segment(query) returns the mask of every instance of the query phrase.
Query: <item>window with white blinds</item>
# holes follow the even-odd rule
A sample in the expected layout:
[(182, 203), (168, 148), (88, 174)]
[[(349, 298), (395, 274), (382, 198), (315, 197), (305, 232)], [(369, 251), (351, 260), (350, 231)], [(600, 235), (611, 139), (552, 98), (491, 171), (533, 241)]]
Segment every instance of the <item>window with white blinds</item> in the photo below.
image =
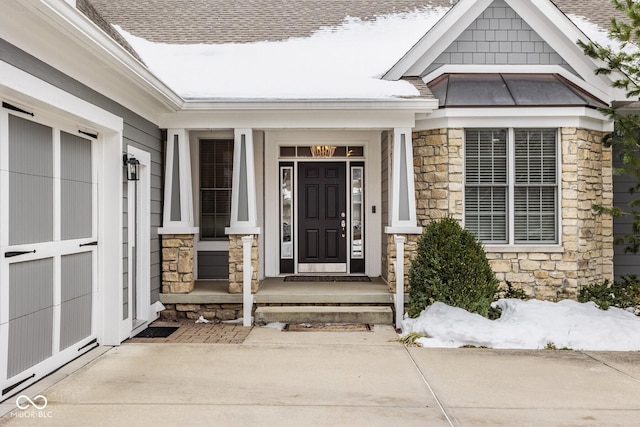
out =
[(465, 129), (465, 226), (485, 243), (511, 243), (520, 244), (543, 243), (558, 243), (557, 129)]
[(481, 240), (485, 242), (507, 242), (507, 192), (508, 188), (507, 171), (507, 131), (503, 129), (484, 130), (467, 130), (465, 151), (466, 157), (465, 225), (470, 230)]
[(557, 131), (553, 129), (515, 129), (514, 134), (514, 173), (515, 177), (514, 188), (514, 243), (545, 242), (557, 242), (557, 176), (556, 139)]

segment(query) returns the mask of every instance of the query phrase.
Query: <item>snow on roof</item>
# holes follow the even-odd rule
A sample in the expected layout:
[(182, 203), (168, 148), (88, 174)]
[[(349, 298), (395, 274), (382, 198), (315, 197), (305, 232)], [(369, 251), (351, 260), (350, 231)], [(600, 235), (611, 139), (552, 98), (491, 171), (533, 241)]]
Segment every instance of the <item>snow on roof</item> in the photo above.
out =
[[(419, 97), (420, 93), (413, 84), (406, 81), (387, 81), (380, 79), (450, 8), (426, 6), (411, 11), (378, 16), (374, 19), (346, 17), (340, 25), (322, 27), (310, 36), (290, 38), (282, 41), (267, 41), (248, 43), (199, 44), (175, 44), (151, 42), (128, 32), (119, 26), (113, 25), (135, 49), (152, 72), (185, 99), (247, 100), (266, 99), (388, 99), (398, 97)], [(606, 31), (583, 16), (567, 15), (572, 22), (592, 40), (602, 44), (610, 44)]]
[(410, 83), (405, 81), (384, 81), (379, 78), (445, 14), (448, 8), (425, 7), (411, 12), (380, 16), (373, 20), (362, 20), (358, 18), (347, 18), (338, 26), (321, 28), (309, 37), (273, 42), (180, 45), (150, 42), (131, 34), (116, 25), (118, 30), (140, 55), (152, 72), (186, 99), (381, 99), (397, 97), (418, 97), (420, 92)]
[(569, 18), (573, 23), (579, 29), (592, 41), (603, 46), (616, 46), (616, 44), (609, 38), (607, 30), (598, 26), (587, 18), (583, 16), (568, 14)]

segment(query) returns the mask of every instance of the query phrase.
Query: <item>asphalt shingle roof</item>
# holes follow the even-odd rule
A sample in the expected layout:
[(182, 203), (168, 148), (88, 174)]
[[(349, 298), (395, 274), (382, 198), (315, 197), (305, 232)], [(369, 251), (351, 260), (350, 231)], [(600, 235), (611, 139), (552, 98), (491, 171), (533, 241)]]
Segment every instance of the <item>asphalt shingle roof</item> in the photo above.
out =
[[(211, 43), (240, 43), (283, 40), (292, 37), (306, 37), (321, 28), (338, 25), (347, 17), (369, 20), (381, 15), (411, 11), (425, 6), (440, 7), (449, 7), (458, 0), (264, 0), (86, 0), (91, 2), (97, 11), (109, 22), (120, 26), (132, 34), (154, 42), (162, 42), (176, 44)], [(583, 16), (592, 22), (605, 28), (609, 26), (611, 16), (622, 17), (613, 8), (608, 0), (553, 0), (564, 13)]]
[(77, 9), (79, 10), (126, 50), (141, 62), (143, 62), (138, 54), (117, 30), (110, 25), (110, 24), (94, 7), (88, 0), (77, 0), (76, 5)]

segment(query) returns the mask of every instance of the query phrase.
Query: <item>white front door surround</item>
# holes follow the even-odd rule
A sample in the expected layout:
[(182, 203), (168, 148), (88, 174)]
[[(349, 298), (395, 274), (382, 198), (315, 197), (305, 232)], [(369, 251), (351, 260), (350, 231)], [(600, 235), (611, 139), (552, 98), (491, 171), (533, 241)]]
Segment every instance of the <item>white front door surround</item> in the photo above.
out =
[[(297, 185), (299, 181), (297, 165), (301, 162), (318, 162), (318, 158), (280, 158), (280, 147), (305, 146), (363, 146), (364, 156), (356, 159), (342, 158), (330, 158), (325, 161), (338, 162), (345, 162), (347, 169), (347, 180), (345, 184), (348, 192), (351, 187), (349, 183), (349, 165), (353, 162), (364, 165), (364, 190), (365, 198), (363, 210), (363, 216), (366, 250), (364, 274), (375, 277), (381, 275), (381, 266), (379, 261), (381, 257), (382, 207), (381, 184), (381, 131), (377, 130), (354, 131), (350, 130), (281, 130), (279, 131), (265, 131), (265, 148), (262, 152), (264, 163), (264, 176), (257, 186), (264, 191), (264, 247), (273, 249), (264, 251), (264, 276), (271, 277), (287, 274), (280, 271), (280, 229), (279, 225), (281, 221), (279, 204), (280, 196), (280, 176), (282, 163), (293, 165), (293, 220), (291, 233), (293, 240), (294, 273), (319, 272), (307, 264), (298, 264), (299, 255), (296, 238), (298, 226), (298, 189)], [(346, 241), (351, 243), (352, 239), (349, 227), (346, 227)], [(322, 271), (335, 271), (333, 267), (321, 264)], [(345, 223), (350, 224), (350, 209), (346, 209)], [(349, 256), (347, 256), (347, 264), (343, 274), (349, 271)]]

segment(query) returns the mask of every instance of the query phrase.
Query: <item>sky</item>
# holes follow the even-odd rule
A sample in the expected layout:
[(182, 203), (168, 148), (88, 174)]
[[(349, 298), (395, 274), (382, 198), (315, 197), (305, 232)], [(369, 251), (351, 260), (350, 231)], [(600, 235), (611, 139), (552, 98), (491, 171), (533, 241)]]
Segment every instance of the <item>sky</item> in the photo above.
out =
[(427, 337), (417, 340), (423, 347), (444, 347), (455, 348), (467, 345), (503, 349), (543, 349), (550, 345), (560, 349), (603, 351), (640, 351), (640, 318), (632, 313), (618, 308), (612, 307), (605, 311), (598, 308), (593, 302), (581, 303), (571, 300), (564, 300), (557, 303), (535, 300), (501, 299), (493, 304), (502, 308), (501, 318), (493, 321), (476, 314), (438, 302), (426, 308), (417, 319), (405, 318), (402, 325), (403, 335), (414, 332)]

